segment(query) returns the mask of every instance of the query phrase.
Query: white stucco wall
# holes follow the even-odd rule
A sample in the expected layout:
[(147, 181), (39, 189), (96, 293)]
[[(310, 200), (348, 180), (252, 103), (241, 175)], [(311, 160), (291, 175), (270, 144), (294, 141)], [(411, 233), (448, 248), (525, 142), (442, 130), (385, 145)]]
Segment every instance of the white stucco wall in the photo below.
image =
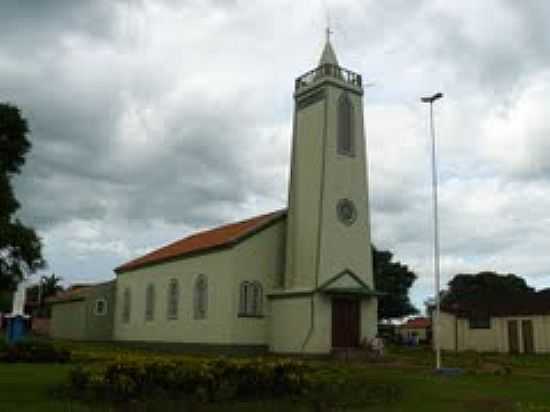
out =
[[(270, 327), (270, 350), (277, 353), (329, 354), (332, 348), (332, 300), (330, 296), (322, 293), (315, 293), (314, 295), (282, 297), (280, 296), (271, 300), (272, 312), (272, 319)], [(360, 316), (359, 341), (369, 340), (377, 334), (377, 299), (367, 299), (360, 302)], [(314, 313), (312, 328), (312, 309)]]
[[(158, 341), (197, 343), (204, 342), (220, 344), (231, 343), (231, 319), (232, 309), (230, 295), (226, 292), (233, 288), (231, 257), (230, 250), (220, 250), (216, 252), (175, 261), (166, 262), (117, 275), (117, 301), (114, 334), (115, 340)], [(200, 273), (208, 276), (208, 309), (207, 318), (202, 320), (193, 320), (193, 294), (194, 280)], [(168, 287), (171, 279), (177, 279), (179, 283), (178, 319), (167, 319), (167, 305)], [(145, 321), (145, 297), (146, 289), (149, 284), (153, 284), (155, 289), (154, 321)], [(127, 286), (131, 292), (131, 308), (130, 323), (125, 323), (121, 320), (124, 303), (123, 294)]]
[[(226, 344), (267, 344), (267, 316), (260, 318), (238, 318), (240, 281), (260, 281), (265, 292), (271, 288), (276, 278), (282, 273), (284, 262), (284, 219), (276, 223), (244, 240), (233, 248), (218, 250), (214, 252), (158, 264), (117, 275), (117, 301), (114, 334), (115, 340), (153, 341), (195, 343)], [(193, 296), (195, 280), (200, 273), (208, 277), (208, 310), (206, 319), (193, 319)], [(180, 293), (177, 319), (167, 319), (167, 304), (168, 286), (171, 279), (178, 279)], [(145, 298), (146, 288), (151, 283), (155, 288), (155, 306), (154, 321), (145, 321)], [(123, 294), (126, 287), (131, 289), (131, 314), (129, 323), (122, 322)], [(269, 315), (269, 304), (264, 295), (264, 314)]]
[[(319, 274), (319, 285), (346, 269), (350, 270), (358, 276), (371, 287), (373, 287), (372, 262), (370, 243), (369, 203), (367, 186), (366, 151), (365, 135), (363, 128), (363, 111), (362, 96), (355, 93), (347, 92), (353, 104), (354, 112), (353, 137), (355, 150), (354, 156), (341, 155), (337, 149), (338, 111), (339, 102), (344, 90), (336, 87), (327, 87), (327, 114), (323, 177), (323, 188), (321, 194), (322, 210), (321, 226)], [(337, 218), (337, 204), (342, 199), (348, 199), (353, 202), (357, 211), (356, 221), (351, 225), (344, 224)]]
[(289, 194), (288, 227), (286, 273), (286, 288), (312, 288), (315, 284), (319, 250), (318, 246), (319, 230), (320, 197), (323, 159), (323, 138), (325, 118), (325, 99), (295, 111), (295, 117), (293, 135), (292, 158)]
[(519, 345), (520, 352), (524, 352), (523, 338), (521, 324), (521, 320), (531, 320), (533, 324), (533, 336), (535, 353), (546, 353), (550, 352), (550, 316), (518, 316), (496, 317), (491, 318), (491, 327), (488, 329), (470, 329), (469, 324), (467, 319), (457, 318), (450, 313), (442, 312), (440, 324), (441, 336), (441, 348), (445, 350), (456, 350), (461, 351), (470, 350), (484, 352), (500, 352), (509, 353), (508, 332), (508, 320), (514, 320), (518, 321)]
[[(233, 284), (229, 296), (231, 303), (231, 311), (233, 315), (231, 335), (232, 342), (243, 344), (267, 344), (269, 336), (269, 323), (272, 310), (269, 300), (266, 295), (274, 286), (279, 285), (284, 269), (286, 220), (284, 219), (238, 244), (232, 251), (232, 260)], [(239, 303), (239, 289), (242, 281), (257, 281), (261, 283), (264, 292), (263, 301), (263, 317), (259, 318), (249, 317), (238, 317)]]

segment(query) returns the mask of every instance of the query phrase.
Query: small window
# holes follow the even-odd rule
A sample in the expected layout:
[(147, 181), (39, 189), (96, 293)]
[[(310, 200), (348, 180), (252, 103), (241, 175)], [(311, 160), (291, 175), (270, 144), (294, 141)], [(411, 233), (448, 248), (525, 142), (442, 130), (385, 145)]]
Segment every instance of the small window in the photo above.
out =
[(354, 110), (352, 101), (348, 93), (343, 93), (338, 102), (338, 116), (337, 150), (339, 154), (350, 156), (354, 156), (355, 151), (354, 138)]
[(152, 321), (154, 320), (155, 304), (155, 289), (153, 284), (149, 284), (147, 287), (146, 291), (145, 302), (145, 320), (148, 321)]
[(100, 298), (95, 301), (94, 310), (95, 315), (99, 316), (103, 316), (107, 314), (107, 303), (106, 299), (102, 298)]
[(131, 296), (130, 289), (126, 288), (123, 293), (123, 302), (122, 319), (123, 323), (129, 323), (130, 321), (131, 307)]
[(195, 283), (194, 294), (194, 319), (205, 319), (207, 315), (208, 301), (208, 286), (207, 277), (201, 274), (197, 278)]
[(245, 281), (241, 283), (240, 289), (239, 312), (239, 316), (246, 317), (261, 317), (263, 308), (263, 288), (259, 282), (253, 282)]
[(491, 327), (490, 317), (488, 316), (475, 316), (477, 317), (473, 317), (469, 318), (469, 328), (472, 329), (490, 329)]
[(178, 319), (179, 290), (179, 284), (176, 279), (172, 279), (169, 284), (168, 291), (168, 298), (167, 303), (168, 301), (167, 315), (168, 319)]

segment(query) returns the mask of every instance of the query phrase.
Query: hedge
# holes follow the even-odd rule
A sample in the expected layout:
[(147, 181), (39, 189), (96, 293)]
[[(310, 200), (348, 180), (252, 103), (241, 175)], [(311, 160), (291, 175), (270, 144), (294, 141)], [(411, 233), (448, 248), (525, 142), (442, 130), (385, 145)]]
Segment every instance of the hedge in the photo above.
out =
[(130, 400), (150, 398), (156, 396), (168, 396), (173, 397), (189, 396), (207, 401), (223, 399), (234, 399), (290, 396), (302, 394), (307, 387), (306, 374), (309, 368), (305, 363), (293, 360), (268, 360), (262, 359), (234, 360), (220, 358), (191, 364), (179, 361), (137, 361), (119, 360), (100, 366), (77, 367), (70, 372), (69, 387), (71, 392), (79, 398), (86, 397), (119, 400)]

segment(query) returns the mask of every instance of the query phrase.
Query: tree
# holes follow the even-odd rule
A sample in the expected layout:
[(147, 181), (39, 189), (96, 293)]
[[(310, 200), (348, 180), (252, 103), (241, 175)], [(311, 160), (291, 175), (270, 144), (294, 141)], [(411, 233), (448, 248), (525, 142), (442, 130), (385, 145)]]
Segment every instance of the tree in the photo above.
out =
[(24, 225), (15, 215), (20, 206), (13, 191), (11, 179), (20, 172), (25, 160), (25, 156), (31, 148), (31, 142), (26, 138), (29, 131), (26, 120), (22, 117), (17, 107), (6, 103), (0, 103), (0, 290), (14, 290), (19, 282), (39, 269), (46, 265), (41, 253), (42, 247), (41, 242), (34, 229)]
[(448, 284), (449, 286), (448, 290), (441, 294), (441, 303), (447, 305), (452, 305), (453, 303), (462, 302), (466, 299), (469, 301), (478, 301), (490, 295), (495, 296), (508, 296), (512, 295), (533, 293), (535, 289), (527, 285), (526, 281), (522, 278), (514, 274), (500, 274), (488, 271), (484, 271), (476, 274), (456, 274)]
[(41, 280), (42, 282), (42, 300), (46, 298), (54, 295), (63, 290), (63, 288), (60, 283), (63, 279), (61, 277), (57, 277), (55, 273), (53, 273), (49, 276), (42, 276)]
[(393, 254), (389, 251), (379, 251), (372, 245), (373, 267), (374, 282), (377, 290), (386, 294), (378, 298), (378, 319), (390, 319), (399, 318), (418, 313), (418, 311), (411, 302), (408, 293), (410, 288), (413, 284), (417, 277), (415, 273), (409, 270), (408, 266), (404, 265), (399, 262), (392, 262)]

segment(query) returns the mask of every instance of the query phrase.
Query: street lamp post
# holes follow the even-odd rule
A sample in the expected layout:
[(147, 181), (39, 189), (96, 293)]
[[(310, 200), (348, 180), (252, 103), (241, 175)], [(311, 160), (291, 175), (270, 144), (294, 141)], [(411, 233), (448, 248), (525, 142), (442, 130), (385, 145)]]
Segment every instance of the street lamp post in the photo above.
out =
[(439, 235), (438, 200), (438, 177), (437, 168), (436, 149), (435, 130), (433, 116), (433, 103), (444, 96), (440, 92), (430, 96), (421, 98), (421, 102), (430, 104), (430, 125), (432, 149), (432, 192), (434, 228), (433, 261), (435, 288), (435, 317), (433, 326), (436, 357), (436, 370), (441, 369), (441, 356), (440, 341), (439, 337), (440, 331), (439, 323), (440, 319), (440, 258)]

